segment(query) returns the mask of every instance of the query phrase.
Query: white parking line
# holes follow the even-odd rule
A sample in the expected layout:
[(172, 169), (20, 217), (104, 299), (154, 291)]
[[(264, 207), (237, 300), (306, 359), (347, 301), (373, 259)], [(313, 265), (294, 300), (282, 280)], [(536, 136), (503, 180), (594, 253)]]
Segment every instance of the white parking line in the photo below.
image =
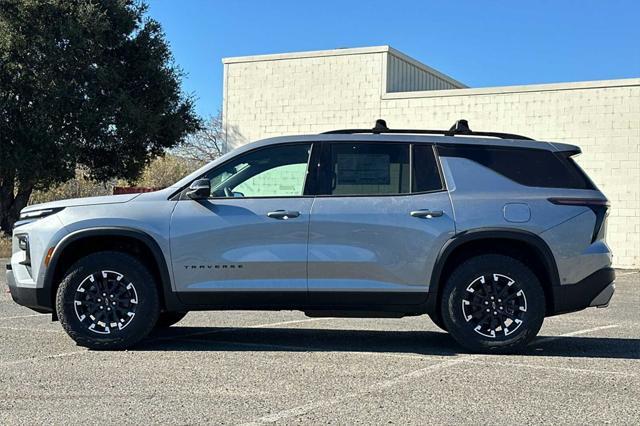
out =
[[(552, 370), (577, 373), (590, 374), (618, 375), (626, 377), (637, 377), (638, 374), (626, 372), (621, 372), (605, 370), (588, 369), (569, 367), (563, 367), (543, 365), (538, 365), (509, 362), (493, 362), (492, 360), (491, 365), (493, 366), (526, 368), (544, 370)], [(465, 362), (481, 365), (486, 365), (486, 363), (481, 361), (468, 360)]]
[(41, 361), (49, 359), (53, 359), (71, 356), (83, 353), (88, 353), (88, 350), (84, 349), (85, 350), (80, 350), (76, 351), (57, 354), (38, 357), (26, 358), (20, 360), (3, 362), (0, 363), (0, 366), (6, 366), (19, 364), (31, 362), (36, 361)]
[(283, 410), (257, 419), (243, 425), (257, 425), (265, 423), (271, 423), (280, 421), (303, 415), (311, 411), (321, 408), (326, 408), (349, 399), (355, 398), (373, 391), (383, 390), (397, 385), (404, 384), (410, 381), (424, 376), (434, 371), (463, 363), (468, 360), (482, 355), (465, 355), (460, 357), (431, 365), (424, 368), (401, 375), (395, 378), (376, 383), (359, 391), (350, 393), (344, 395), (302, 405), (289, 409)]
[(50, 315), (48, 314), (32, 314), (30, 315), (25, 315), (6, 317), (0, 317), (0, 321), (5, 320), (18, 319), (32, 317), (46, 317)]
[(52, 330), (36, 328), (20, 327), (12, 327), (0, 326), (0, 329), (16, 331), (34, 331), (38, 332), (59, 333), (64, 333), (64, 331), (62, 330)]
[(578, 330), (579, 331), (570, 332), (560, 335), (560, 337), (569, 337), (578, 335), (587, 334), (597, 331), (619, 327), (619, 325), (617, 324), (610, 324), (612, 325), (601, 326), (588, 329)]
[[(450, 360), (437, 363), (399, 376), (395, 378), (376, 383), (359, 391), (350, 393), (320, 401), (313, 402), (277, 412), (257, 419), (244, 425), (256, 425), (264, 423), (271, 423), (300, 416), (317, 409), (329, 407), (346, 400), (355, 398), (374, 391), (383, 390), (401, 384), (405, 384), (411, 381), (422, 377), (434, 371), (443, 369), (461, 364), (467, 362), (485, 358), (492, 355), (462, 355)], [(591, 333), (597, 331), (618, 327), (618, 324), (610, 325), (580, 330), (538, 340), (538, 343), (543, 342), (550, 341), (562, 338)]]
[(544, 343), (550, 341), (556, 340), (560, 338), (577, 336), (578, 335), (588, 334), (597, 331), (619, 327), (619, 324), (612, 324), (614, 325), (609, 325), (580, 330), (563, 334), (556, 336), (547, 337), (536, 340), (534, 340), (534, 344)]

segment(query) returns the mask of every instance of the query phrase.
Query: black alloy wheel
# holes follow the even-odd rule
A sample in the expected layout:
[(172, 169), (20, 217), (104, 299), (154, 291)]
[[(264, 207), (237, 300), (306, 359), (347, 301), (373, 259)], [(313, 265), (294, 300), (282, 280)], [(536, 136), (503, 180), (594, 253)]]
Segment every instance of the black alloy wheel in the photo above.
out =
[(77, 288), (74, 300), (75, 313), (79, 321), (87, 325), (88, 330), (100, 334), (106, 334), (117, 333), (126, 328), (133, 320), (136, 314), (138, 302), (138, 295), (134, 283), (130, 281), (121, 273), (109, 270), (102, 270), (87, 276)]
[(79, 345), (94, 349), (123, 349), (131, 347), (147, 336), (156, 324), (161, 307), (158, 292), (158, 286), (145, 264), (130, 254), (114, 251), (103, 251), (90, 254), (81, 258), (68, 269), (56, 292), (56, 312), (65, 331)]
[(499, 254), (487, 254), (470, 258), (461, 263), (449, 276), (442, 294), (441, 305), (442, 320), (447, 330), (460, 345), (473, 352), (492, 353), (506, 353), (515, 352), (523, 348), (536, 336), (542, 325), (546, 311), (544, 291), (536, 274), (521, 261), (510, 256)]
[(501, 335), (508, 336), (516, 331), (523, 324), (527, 310), (527, 303), (526, 294), (515, 280), (503, 274), (495, 273), (478, 276), (468, 285), (464, 294), (461, 307), (465, 320), (473, 327), (474, 331), (482, 336), (494, 339)]

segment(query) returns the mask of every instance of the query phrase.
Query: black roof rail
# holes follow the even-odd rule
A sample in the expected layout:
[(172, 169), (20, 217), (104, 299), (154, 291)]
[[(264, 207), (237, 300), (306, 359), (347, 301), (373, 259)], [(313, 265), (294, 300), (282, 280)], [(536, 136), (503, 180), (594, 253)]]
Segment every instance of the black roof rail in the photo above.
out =
[(469, 127), (467, 119), (457, 120), (453, 126), (448, 130), (403, 129), (391, 129), (387, 127), (386, 121), (382, 119), (377, 119), (374, 128), (368, 129), (350, 129), (334, 130), (321, 133), (324, 134), (349, 134), (366, 133), (379, 134), (383, 133), (406, 134), (434, 134), (448, 136), (462, 135), (467, 136), (494, 137), (504, 139), (533, 140), (534, 139), (524, 136), (515, 134), (494, 132), (484, 132), (472, 131)]

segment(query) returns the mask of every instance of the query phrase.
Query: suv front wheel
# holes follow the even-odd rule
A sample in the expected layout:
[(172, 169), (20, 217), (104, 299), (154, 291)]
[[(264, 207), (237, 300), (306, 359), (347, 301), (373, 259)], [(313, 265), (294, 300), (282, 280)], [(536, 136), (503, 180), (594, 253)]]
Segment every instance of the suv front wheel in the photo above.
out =
[(474, 352), (493, 353), (513, 352), (523, 348), (536, 336), (542, 325), (545, 312), (545, 300), (543, 290), (537, 276), (519, 260), (504, 255), (490, 254), (471, 258), (465, 261), (452, 272), (445, 286), (441, 303), (442, 318), (447, 330), (460, 345)]
[(64, 329), (78, 345), (94, 349), (121, 349), (128, 348), (147, 336), (157, 322), (160, 308), (157, 288), (153, 277), (145, 266), (139, 260), (125, 253), (113, 251), (104, 251), (87, 255), (76, 262), (66, 273), (57, 291), (56, 306), (59, 319)]

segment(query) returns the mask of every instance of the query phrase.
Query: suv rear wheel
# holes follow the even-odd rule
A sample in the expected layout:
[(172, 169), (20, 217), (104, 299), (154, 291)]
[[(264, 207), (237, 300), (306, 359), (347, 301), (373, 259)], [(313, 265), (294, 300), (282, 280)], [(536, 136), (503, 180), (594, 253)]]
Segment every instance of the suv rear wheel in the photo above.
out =
[(523, 348), (536, 336), (542, 325), (545, 312), (545, 299), (541, 285), (535, 274), (520, 261), (505, 255), (491, 254), (470, 258), (455, 269), (448, 279), (443, 294), (441, 309), (444, 324), (449, 332), (460, 345), (474, 352), (493, 353), (513, 352)]
[(94, 349), (121, 349), (130, 347), (146, 336), (156, 324), (160, 308), (157, 288), (153, 277), (145, 266), (135, 258), (125, 253), (112, 251), (104, 251), (91, 254), (78, 260), (67, 272), (57, 291), (56, 300), (57, 313), (63, 328), (78, 345)]

